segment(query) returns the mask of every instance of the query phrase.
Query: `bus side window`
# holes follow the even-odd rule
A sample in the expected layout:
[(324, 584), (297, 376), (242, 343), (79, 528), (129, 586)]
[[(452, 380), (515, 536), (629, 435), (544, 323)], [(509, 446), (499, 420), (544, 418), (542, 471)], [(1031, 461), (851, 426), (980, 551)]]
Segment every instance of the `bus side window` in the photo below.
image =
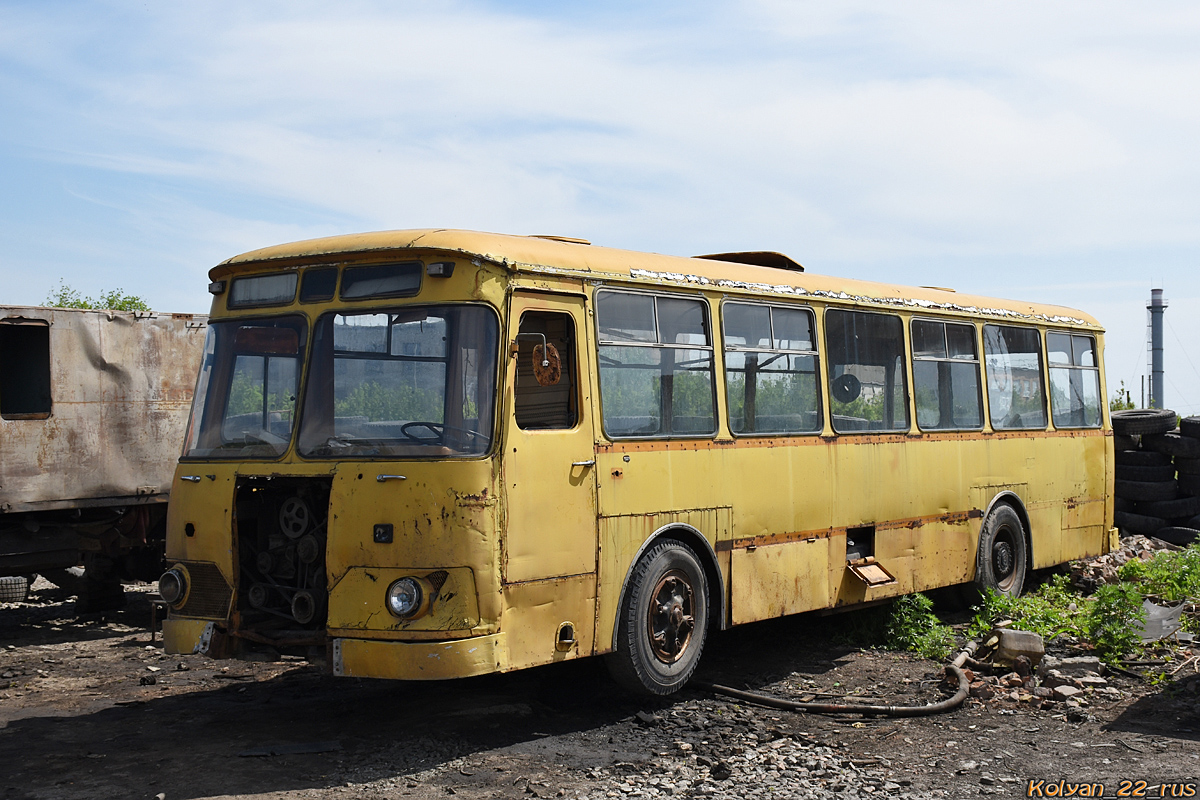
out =
[(575, 426), (579, 419), (575, 388), (575, 335), (573, 321), (569, 315), (562, 313), (529, 311), (521, 316), (519, 334), (544, 334), (551, 351), (551, 359), (556, 355), (562, 374), (556, 383), (541, 385), (536, 378), (534, 360), (536, 348), (538, 357), (542, 354), (540, 339), (532, 336), (519, 336), (514, 401), (515, 420), (520, 429), (569, 429)]
[(1099, 380), (1099, 371), (1095, 355), (1095, 345), (1093, 336), (1049, 332), (1046, 337), (1049, 363), (1051, 405), (1054, 424), (1058, 427), (1099, 427), (1101, 423)]
[(696, 298), (646, 295), (628, 292), (602, 291), (597, 294), (598, 353), (602, 412), (605, 433), (611, 437), (682, 436), (713, 435), (716, 431), (712, 336), (705, 301)]
[(826, 314), (827, 359), (829, 365), (830, 401), (833, 428), (839, 433), (871, 431), (906, 431), (909, 426), (904, 363), (903, 323), (898, 316), (874, 313), (829, 309)]
[(1046, 427), (1046, 412), (1042, 378), (1042, 353), (1039, 333), (1036, 329), (993, 325), (984, 325), (984, 342), (990, 417), (993, 428), (998, 430), (1013, 429), (1041, 429)]
[(723, 338), (726, 352), (725, 365), (730, 428), (736, 435), (819, 433), (822, 427), (813, 316), (810, 309), (763, 305), (730, 301), (723, 305)]
[(980, 391), (980, 371), (974, 325), (925, 320), (912, 320), (911, 327), (913, 358), (913, 375), (917, 425), (924, 430), (951, 430), (978, 429), (982, 427), (982, 401)]

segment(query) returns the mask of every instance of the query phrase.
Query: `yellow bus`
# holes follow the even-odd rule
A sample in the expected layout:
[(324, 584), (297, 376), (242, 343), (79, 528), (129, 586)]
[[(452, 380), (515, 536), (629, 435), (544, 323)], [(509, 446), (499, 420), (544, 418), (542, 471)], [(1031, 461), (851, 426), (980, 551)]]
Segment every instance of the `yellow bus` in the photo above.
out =
[(167, 652), (203, 652), (217, 658), (288, 653), (324, 660), (336, 675), (419, 680), (470, 676), (606, 653), (615, 678), (636, 690), (667, 695), (688, 682), (711, 631), (764, 618), (868, 603), (937, 587), (970, 583), (1017, 595), (1029, 572), (1114, 548), (1112, 439), (1102, 366), (1103, 332), (1093, 317), (1071, 309), (809, 274), (778, 252), (731, 253), (685, 258), (601, 248), (582, 240), (413, 229), (335, 237), (266, 248), (229, 259), (212, 270), (210, 327), (184, 451), (175, 476), (168, 520), (168, 564), (158, 589), (171, 608), (164, 626)]

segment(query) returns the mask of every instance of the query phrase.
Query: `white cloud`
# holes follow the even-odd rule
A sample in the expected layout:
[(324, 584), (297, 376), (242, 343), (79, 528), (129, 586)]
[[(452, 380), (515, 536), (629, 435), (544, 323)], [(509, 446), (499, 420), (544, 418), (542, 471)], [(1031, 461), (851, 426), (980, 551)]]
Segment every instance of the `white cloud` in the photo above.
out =
[[(275, 241), (349, 230), (440, 225), (575, 235), (618, 246), (687, 253), (742, 247), (783, 249), (816, 271), (1011, 295), (1097, 302), (1112, 321), (1111, 353), (1139, 348), (1142, 299), (1110, 301), (1106, 290), (1059, 290), (1048, 285), (1138, 281), (1137, 298), (1155, 277), (1180, 297), (1200, 296), (1191, 267), (1200, 248), (1200, 176), (1192, 149), (1199, 138), (1200, 12), (1190, 4), (1036, 3), (800, 4), (763, 0), (738, 4), (681, 5), (606, 13), (561, 6), (520, 13), (485, 4), (266, 3), (168, 6), (0, 7), (0, 100), (6, 109), (0, 152), (38, 191), (6, 186), (0, 232), (6, 275), (52, 263), (71, 280), (71, 258), (82, 257), (128, 287), (160, 264), (188, 264), (177, 279), (147, 289), (174, 303), (204, 291), (196, 276), (221, 257)], [(42, 299), (34, 277), (9, 282), (28, 300)], [(1187, 388), (1200, 400), (1200, 375)]]

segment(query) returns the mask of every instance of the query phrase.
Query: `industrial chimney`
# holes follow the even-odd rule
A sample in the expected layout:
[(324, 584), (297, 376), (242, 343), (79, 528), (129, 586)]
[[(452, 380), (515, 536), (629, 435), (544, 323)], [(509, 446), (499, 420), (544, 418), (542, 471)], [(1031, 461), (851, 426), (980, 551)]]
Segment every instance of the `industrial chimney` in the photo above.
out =
[(1151, 297), (1147, 307), (1149, 314), (1150, 339), (1149, 344), (1151, 367), (1150, 396), (1148, 407), (1153, 408), (1164, 408), (1163, 325), (1163, 316), (1167, 303), (1163, 297), (1163, 289), (1151, 289)]

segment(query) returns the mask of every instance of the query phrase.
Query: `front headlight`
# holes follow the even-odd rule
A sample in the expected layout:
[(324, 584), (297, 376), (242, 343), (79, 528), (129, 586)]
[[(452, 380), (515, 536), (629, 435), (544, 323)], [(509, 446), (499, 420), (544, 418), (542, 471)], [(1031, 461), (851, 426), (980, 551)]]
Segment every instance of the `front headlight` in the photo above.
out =
[(386, 595), (386, 605), (391, 613), (402, 618), (410, 617), (421, 609), (424, 593), (421, 585), (416, 578), (405, 577), (393, 582), (388, 588)]
[(159, 594), (166, 603), (172, 606), (178, 606), (187, 596), (187, 577), (185, 571), (179, 567), (174, 567), (166, 572), (159, 578), (158, 585)]

